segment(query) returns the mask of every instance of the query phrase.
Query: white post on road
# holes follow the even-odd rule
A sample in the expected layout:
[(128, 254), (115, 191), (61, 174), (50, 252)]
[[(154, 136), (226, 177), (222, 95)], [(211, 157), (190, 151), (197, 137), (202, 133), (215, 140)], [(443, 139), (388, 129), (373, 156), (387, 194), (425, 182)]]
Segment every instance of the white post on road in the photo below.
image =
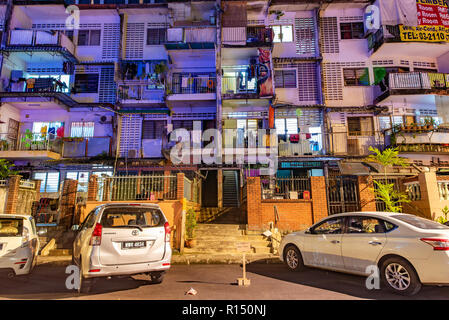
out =
[(250, 252), (251, 250), (251, 244), (248, 242), (239, 242), (241, 243), (236, 243), (236, 246), (237, 250), (243, 253), (243, 276), (242, 278), (238, 278), (237, 281), (238, 286), (249, 286), (250, 284), (250, 279), (246, 279), (246, 252)]

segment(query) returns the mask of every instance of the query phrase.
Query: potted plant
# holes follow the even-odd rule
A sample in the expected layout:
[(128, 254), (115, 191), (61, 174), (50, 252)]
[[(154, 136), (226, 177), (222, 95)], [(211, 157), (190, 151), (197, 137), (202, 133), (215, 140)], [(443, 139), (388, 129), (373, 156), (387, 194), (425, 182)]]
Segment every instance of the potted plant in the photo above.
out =
[(197, 224), (195, 211), (192, 209), (187, 210), (185, 230), (186, 228), (185, 243), (186, 247), (191, 248), (193, 248), (196, 244), (195, 234), (194, 231), (196, 227)]

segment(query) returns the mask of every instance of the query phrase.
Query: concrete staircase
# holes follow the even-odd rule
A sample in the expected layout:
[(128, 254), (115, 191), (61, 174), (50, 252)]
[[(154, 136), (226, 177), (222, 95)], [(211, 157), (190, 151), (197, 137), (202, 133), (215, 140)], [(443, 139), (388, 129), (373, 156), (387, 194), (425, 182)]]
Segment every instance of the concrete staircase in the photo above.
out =
[(245, 225), (233, 224), (198, 224), (195, 230), (196, 247), (192, 248), (184, 248), (184, 254), (200, 254), (212, 256), (215, 255), (241, 255), (242, 253), (237, 250), (236, 245), (238, 243), (249, 242), (251, 245), (251, 254), (270, 254), (271, 252), (270, 242), (259, 232), (251, 231), (246, 230)]
[(72, 244), (76, 233), (70, 230), (68, 232), (65, 227), (57, 226), (55, 227), (38, 227), (40, 245), (40, 249), (41, 253), (43, 248), (53, 239), (55, 239), (55, 243), (53, 247), (49, 251), (48, 256), (55, 256), (72, 255)]
[(233, 207), (217, 208), (208, 208), (203, 207), (200, 211), (198, 218), (198, 223), (206, 223), (229, 224), (244, 224), (246, 221), (246, 213), (242, 209)]

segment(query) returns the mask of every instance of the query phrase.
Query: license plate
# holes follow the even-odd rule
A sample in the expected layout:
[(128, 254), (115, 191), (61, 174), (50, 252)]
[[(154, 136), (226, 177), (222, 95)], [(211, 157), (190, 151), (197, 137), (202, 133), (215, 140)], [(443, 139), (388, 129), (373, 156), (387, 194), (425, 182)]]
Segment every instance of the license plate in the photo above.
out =
[(129, 249), (138, 248), (142, 248), (146, 246), (146, 241), (136, 241), (134, 242), (123, 242), (122, 245), (122, 249)]

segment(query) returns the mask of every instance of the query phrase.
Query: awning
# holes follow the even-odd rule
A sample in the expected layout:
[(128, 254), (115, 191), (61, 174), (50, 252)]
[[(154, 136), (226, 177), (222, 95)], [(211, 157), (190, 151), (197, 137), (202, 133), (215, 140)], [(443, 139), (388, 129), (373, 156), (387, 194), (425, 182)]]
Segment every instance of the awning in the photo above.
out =
[(370, 175), (370, 170), (367, 166), (360, 162), (338, 162), (339, 169), (341, 174), (344, 175), (367, 176)]

